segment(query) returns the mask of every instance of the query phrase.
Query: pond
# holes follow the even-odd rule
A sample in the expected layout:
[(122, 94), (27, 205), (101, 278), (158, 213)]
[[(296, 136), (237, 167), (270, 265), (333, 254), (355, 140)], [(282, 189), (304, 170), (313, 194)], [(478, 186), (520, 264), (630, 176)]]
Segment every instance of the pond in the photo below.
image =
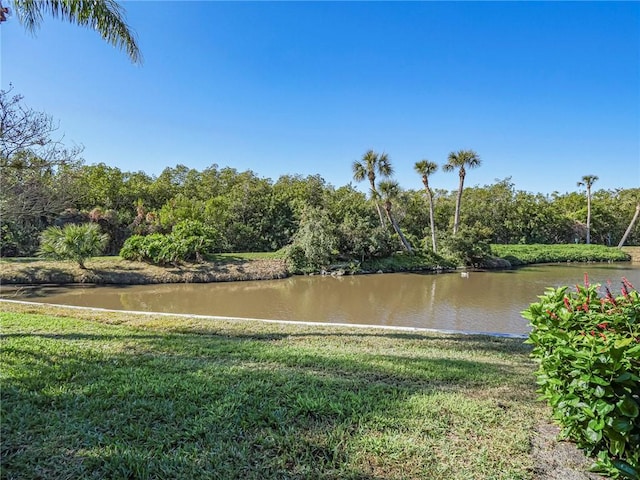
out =
[(385, 326), (393, 326), (473, 332), (488, 332), (506, 334), (527, 334), (529, 327), (519, 314), (549, 286), (582, 284), (585, 271), (593, 284), (611, 281), (613, 292), (619, 292), (620, 280), (623, 276), (640, 288), (640, 264), (606, 264), (537, 265), (513, 270), (484, 272), (433, 274), (403, 273), (335, 277), (325, 276), (297, 276), (281, 280), (202, 284), (170, 284), (135, 286), (44, 287), (19, 289), (19, 295), (14, 291), (3, 289), (1, 297), (47, 303), (124, 310), (191, 314), (232, 317)]

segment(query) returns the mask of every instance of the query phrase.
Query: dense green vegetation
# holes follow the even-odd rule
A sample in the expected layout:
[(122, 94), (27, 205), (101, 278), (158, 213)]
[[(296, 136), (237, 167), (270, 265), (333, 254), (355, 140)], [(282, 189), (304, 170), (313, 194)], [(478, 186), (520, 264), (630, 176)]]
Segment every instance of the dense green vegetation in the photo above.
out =
[(625, 252), (621, 250), (600, 245), (568, 244), (570, 245), (543, 245), (535, 244), (533, 245), (492, 245), (491, 250), (494, 255), (507, 260), (514, 266), (530, 264), (562, 262), (570, 262), (609, 261), (616, 262), (629, 260), (629, 255)]
[[(419, 253), (436, 251), (453, 263), (475, 265), (488, 254), (488, 244), (559, 244), (589, 241), (602, 245), (617, 245), (632, 221), (640, 189), (588, 191), (546, 195), (518, 191), (508, 177), (491, 185), (463, 188), (467, 168), (481, 165), (479, 155), (472, 151), (452, 152), (446, 167), (460, 175), (460, 189), (454, 192), (436, 189), (428, 178), (439, 166), (426, 160), (416, 162), (416, 177), (422, 179), (425, 189), (407, 190), (391, 179), (393, 170), (390, 157), (369, 150), (353, 166), (353, 180), (369, 182), (370, 195), (360, 192), (351, 183), (338, 187), (327, 184), (320, 176), (285, 175), (275, 180), (217, 165), (198, 170), (181, 165), (166, 168), (158, 177), (141, 172), (127, 172), (104, 164), (86, 165), (79, 157), (81, 151), (67, 150), (51, 137), (56, 125), (48, 115), (32, 111), (22, 105), (22, 98), (2, 90), (0, 100), (3, 116), (0, 162), (0, 255), (7, 257), (35, 255), (39, 248), (39, 233), (51, 226), (92, 223), (109, 236), (107, 254), (118, 254), (129, 238), (124, 256), (164, 264), (179, 260), (193, 260), (224, 252), (265, 252), (283, 250), (298, 271), (323, 268), (329, 263), (378, 261), (400, 250)], [(640, 244), (640, 229), (637, 225), (628, 232), (627, 244)], [(25, 130), (36, 134), (25, 137)]]
[(362, 479), (367, 478), (532, 479), (533, 463), (529, 446), (536, 424), (544, 418), (544, 411), (535, 399), (530, 349), (517, 339), (407, 333), (378, 330), (264, 324), (256, 322), (228, 322), (77, 311), (5, 304), (0, 319), (2, 323), (1, 376), (2, 471), (5, 478), (89, 478)]
[(76, 261), (81, 269), (85, 269), (85, 260), (92, 257), (100, 255), (108, 242), (108, 235), (101, 233), (98, 224), (67, 224), (62, 228), (58, 226), (53, 226), (49, 227), (42, 233), (40, 241), (41, 246), (39, 252), (41, 256), (54, 259), (67, 260), (72, 260)]
[(540, 392), (552, 407), (554, 417), (563, 427), (562, 436), (571, 439), (596, 459), (599, 471), (617, 477), (640, 480), (640, 297), (629, 282), (623, 278), (620, 296), (614, 297), (607, 286), (600, 294), (600, 285), (590, 285), (585, 275), (585, 285), (572, 292), (566, 287), (551, 289), (523, 313), (533, 327), (528, 342), (534, 345), (533, 356), (540, 364), (537, 376)]

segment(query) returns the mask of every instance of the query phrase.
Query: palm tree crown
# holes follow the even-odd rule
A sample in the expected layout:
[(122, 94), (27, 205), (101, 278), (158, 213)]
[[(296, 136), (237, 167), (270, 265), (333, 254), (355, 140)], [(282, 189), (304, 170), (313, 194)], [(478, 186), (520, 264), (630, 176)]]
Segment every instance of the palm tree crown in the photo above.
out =
[(422, 161), (416, 162), (414, 166), (415, 170), (418, 174), (422, 176), (423, 183), (425, 183), (425, 187), (428, 188), (428, 177), (437, 171), (438, 165), (434, 162), (424, 159)]
[(599, 177), (595, 175), (586, 175), (581, 178), (581, 181), (578, 181), (577, 184), (578, 187), (584, 186), (590, 191), (592, 185), (598, 180), (599, 180)]
[(362, 159), (354, 162), (352, 167), (354, 180), (361, 181), (367, 178), (372, 185), (375, 185), (375, 181), (378, 175), (384, 178), (390, 177), (393, 173), (393, 168), (386, 153), (380, 154), (377, 153), (372, 150), (368, 150), (363, 156)]
[(456, 152), (451, 152), (448, 156), (447, 163), (443, 165), (443, 169), (446, 173), (457, 168), (459, 169), (459, 174), (463, 179), (466, 174), (466, 168), (475, 168), (481, 165), (481, 159), (475, 151), (471, 150), (460, 150)]
[(13, 0), (14, 11), (19, 21), (28, 31), (35, 32), (39, 27), (45, 14), (65, 20), (97, 31), (105, 41), (118, 48), (125, 50), (132, 62), (138, 64), (142, 63), (142, 57), (134, 34), (126, 23), (123, 8), (116, 0)]
[(454, 219), (453, 232), (454, 236), (458, 231), (460, 215), (460, 207), (462, 194), (464, 185), (464, 181), (466, 174), (466, 168), (475, 168), (480, 166), (481, 162), (480, 158), (476, 152), (472, 150), (460, 150), (456, 152), (452, 152), (449, 154), (447, 163), (443, 166), (443, 170), (447, 172), (451, 171), (457, 168), (459, 169), (459, 187), (457, 195)]
[(376, 186), (376, 179), (378, 175), (384, 178), (390, 177), (393, 173), (393, 169), (386, 153), (378, 154), (372, 150), (368, 150), (361, 159), (354, 162), (352, 166), (354, 180), (359, 182), (368, 179), (370, 184), (371, 194), (374, 200), (381, 224), (384, 226), (384, 222), (380, 208), (377, 201), (379, 196)]

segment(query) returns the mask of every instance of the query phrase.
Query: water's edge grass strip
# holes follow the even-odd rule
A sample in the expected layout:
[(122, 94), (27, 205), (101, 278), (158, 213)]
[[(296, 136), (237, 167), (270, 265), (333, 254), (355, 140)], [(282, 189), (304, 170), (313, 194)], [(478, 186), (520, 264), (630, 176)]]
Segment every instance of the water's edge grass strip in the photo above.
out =
[(53, 304), (49, 303), (4, 299), (0, 299), (0, 304), (9, 303), (36, 306), (40, 305), (50, 307), (75, 310), (81, 310), (110, 313), (167, 317), (200, 319), (201, 320), (217, 320), (241, 322), (258, 322), (269, 323), (344, 328), (371, 329), (410, 332), (425, 332), (462, 335), (476, 335), (506, 338), (526, 339), (528, 335), (511, 333), (476, 331), (453, 330), (419, 327), (366, 324), (356, 324), (325, 322), (315, 322), (295, 320), (236, 317), (208, 315), (171, 313), (108, 309), (96, 307), (91, 307)]

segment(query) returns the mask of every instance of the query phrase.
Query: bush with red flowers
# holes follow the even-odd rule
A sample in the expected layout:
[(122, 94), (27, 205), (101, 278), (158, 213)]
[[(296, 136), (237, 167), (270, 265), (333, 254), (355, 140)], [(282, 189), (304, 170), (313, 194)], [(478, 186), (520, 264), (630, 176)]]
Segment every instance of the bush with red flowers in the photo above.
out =
[(532, 329), (527, 342), (534, 345), (532, 356), (540, 363), (536, 373), (539, 392), (552, 408), (553, 416), (562, 427), (561, 436), (573, 441), (588, 454), (595, 458), (594, 470), (618, 478), (640, 479), (640, 295), (624, 277), (620, 295), (614, 296), (609, 286), (590, 285), (585, 275), (585, 286), (578, 285), (573, 292), (567, 287), (547, 289), (545, 294), (522, 313), (530, 322)]

